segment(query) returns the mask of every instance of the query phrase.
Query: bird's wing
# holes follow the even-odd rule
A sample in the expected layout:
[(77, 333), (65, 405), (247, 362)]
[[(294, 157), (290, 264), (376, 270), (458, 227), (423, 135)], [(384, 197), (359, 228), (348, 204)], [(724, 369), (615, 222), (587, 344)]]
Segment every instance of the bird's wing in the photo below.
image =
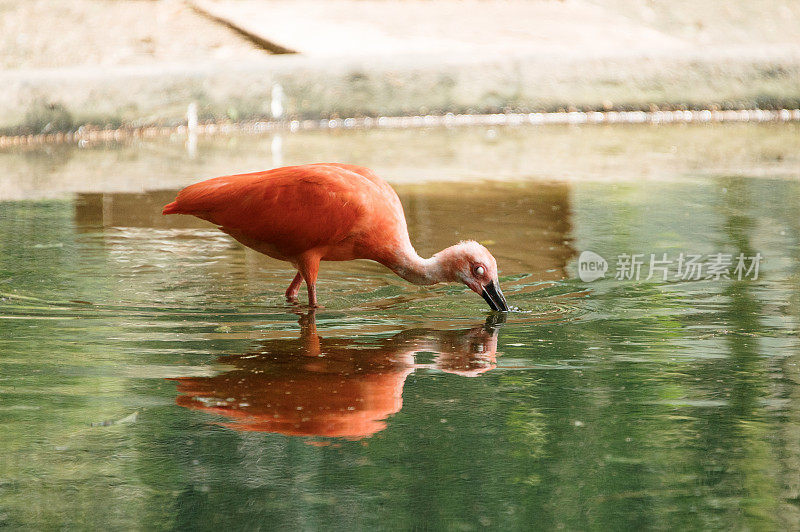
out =
[[(395, 225), (397, 214), (393, 212), (400, 203), (393, 191), (373, 174), (373, 179), (342, 165), (319, 164), (275, 169), (270, 171), (219, 177), (189, 186), (180, 192), (175, 202), (165, 207), (164, 213), (191, 214), (218, 225), (225, 231), (271, 245), (284, 256), (291, 257), (313, 248), (334, 245), (347, 239), (353, 239), (377, 228), (381, 234), (380, 226)], [(392, 192), (389, 196), (381, 183)], [(400, 206), (400, 217), (405, 223)], [(380, 221), (385, 217), (389, 223)]]
[(372, 170), (360, 166), (337, 163), (322, 163), (321, 166), (335, 167), (358, 175), (372, 184), (370, 198), (366, 206), (369, 214), (363, 218), (370, 221), (371, 226), (365, 230), (369, 233), (365, 236), (370, 250), (366, 257), (383, 263), (385, 259), (390, 259), (399, 252), (405, 252), (413, 249), (409, 239), (406, 220), (402, 204), (394, 189), (385, 181), (376, 175)]
[(370, 181), (379, 191), (384, 200), (393, 207), (399, 209), (402, 214), (402, 205), (396, 193), (389, 184), (376, 175), (373, 171), (368, 168), (359, 166), (339, 163), (323, 163), (319, 166), (328, 166), (342, 169), (356, 174)]

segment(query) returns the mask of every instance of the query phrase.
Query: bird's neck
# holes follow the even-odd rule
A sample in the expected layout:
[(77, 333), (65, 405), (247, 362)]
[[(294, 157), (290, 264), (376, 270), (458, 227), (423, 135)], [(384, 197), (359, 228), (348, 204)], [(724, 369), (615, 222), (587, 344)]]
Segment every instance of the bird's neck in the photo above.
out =
[(417, 254), (413, 247), (409, 246), (403, 252), (397, 255), (390, 260), (382, 262), (400, 277), (416, 285), (431, 285), (443, 282), (448, 282), (452, 281), (445, 268), (443, 258), (441, 254), (437, 254), (430, 258), (424, 258)]

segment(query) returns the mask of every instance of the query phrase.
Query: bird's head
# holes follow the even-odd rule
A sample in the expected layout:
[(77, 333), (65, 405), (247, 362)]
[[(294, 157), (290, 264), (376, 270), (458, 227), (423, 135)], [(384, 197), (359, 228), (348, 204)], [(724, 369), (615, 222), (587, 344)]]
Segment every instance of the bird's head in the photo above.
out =
[(448, 248), (437, 254), (438, 258), (447, 280), (453, 282), (461, 282), (478, 294), (482, 296), (494, 311), (509, 311), (508, 306), (499, 285), (496, 260), (484, 246), (474, 241), (465, 241)]

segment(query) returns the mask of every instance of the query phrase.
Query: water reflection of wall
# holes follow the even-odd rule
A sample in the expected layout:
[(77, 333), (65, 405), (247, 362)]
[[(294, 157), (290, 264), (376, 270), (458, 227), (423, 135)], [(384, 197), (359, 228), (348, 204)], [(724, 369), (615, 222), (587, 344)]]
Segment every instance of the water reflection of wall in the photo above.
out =
[[(567, 277), (566, 266), (575, 254), (572, 242), (571, 184), (534, 182), (515, 184), (433, 184), (396, 187), (404, 206), (412, 239), (421, 254), (429, 255), (462, 239), (476, 239), (486, 244), (499, 260), (503, 273), (529, 273), (539, 279), (552, 280)], [(103, 227), (210, 228), (207, 223), (190, 216), (161, 216), (161, 207), (174, 199), (176, 191), (154, 191), (142, 193), (79, 194), (75, 202), (75, 220), (78, 227), (90, 228)]]
[[(779, 123), (751, 123), (711, 125), (705, 123), (672, 125), (566, 126), (384, 129), (294, 132), (285, 136), (280, 150), (285, 165), (331, 160), (358, 162), (397, 182), (415, 182), (422, 178), (432, 180), (550, 178), (623, 180), (632, 183), (689, 175), (696, 176), (738, 175), (744, 169), (753, 175), (797, 176), (798, 157), (796, 128)], [(99, 143), (86, 145), (36, 146), (0, 150), (0, 200), (58, 198), (77, 192), (134, 191), (159, 188), (177, 188), (204, 178), (231, 173), (253, 171), (276, 163), (272, 135), (203, 135), (198, 138), (196, 157), (187, 154), (186, 136), (138, 140), (130, 143)]]
[(572, 230), (571, 185), (567, 183), (530, 182), (513, 184), (484, 183), (475, 185), (450, 184), (408, 187), (401, 190), (411, 235), (421, 254), (429, 255), (461, 239), (475, 239), (486, 244), (496, 256), (504, 273), (530, 273), (539, 279), (553, 280), (567, 277), (566, 266), (575, 253), (572, 243)]
[[(178, 405), (223, 416), (231, 420), (226, 426), (239, 431), (273, 432), (287, 435), (356, 438), (366, 437), (386, 428), (386, 419), (401, 410), (403, 388), (407, 377), (417, 368), (431, 368), (464, 376), (479, 376), (495, 367), (498, 328), (491, 323), (461, 330), (410, 329), (380, 340), (351, 338), (325, 339), (317, 333), (312, 315), (301, 317), (301, 336), (294, 340), (264, 340), (252, 351), (242, 354), (220, 356), (217, 362), (232, 367), (228, 371), (209, 377), (188, 377), (176, 379), (179, 395), (176, 400)], [(432, 364), (416, 364), (414, 356), (418, 351), (434, 355)]]
[(78, 194), (75, 200), (75, 220), (77, 228), (120, 227), (184, 228), (207, 228), (211, 225), (191, 216), (164, 216), (160, 213), (164, 205), (174, 200), (177, 191), (152, 191), (140, 193), (86, 193)]

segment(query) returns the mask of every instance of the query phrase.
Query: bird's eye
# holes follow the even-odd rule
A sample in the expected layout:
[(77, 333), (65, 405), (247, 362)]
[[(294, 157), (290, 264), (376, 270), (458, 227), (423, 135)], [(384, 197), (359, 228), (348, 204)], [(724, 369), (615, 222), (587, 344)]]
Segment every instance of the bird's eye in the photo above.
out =
[(481, 276), (485, 273), (485, 270), (483, 266), (477, 266), (474, 271), (476, 275)]

